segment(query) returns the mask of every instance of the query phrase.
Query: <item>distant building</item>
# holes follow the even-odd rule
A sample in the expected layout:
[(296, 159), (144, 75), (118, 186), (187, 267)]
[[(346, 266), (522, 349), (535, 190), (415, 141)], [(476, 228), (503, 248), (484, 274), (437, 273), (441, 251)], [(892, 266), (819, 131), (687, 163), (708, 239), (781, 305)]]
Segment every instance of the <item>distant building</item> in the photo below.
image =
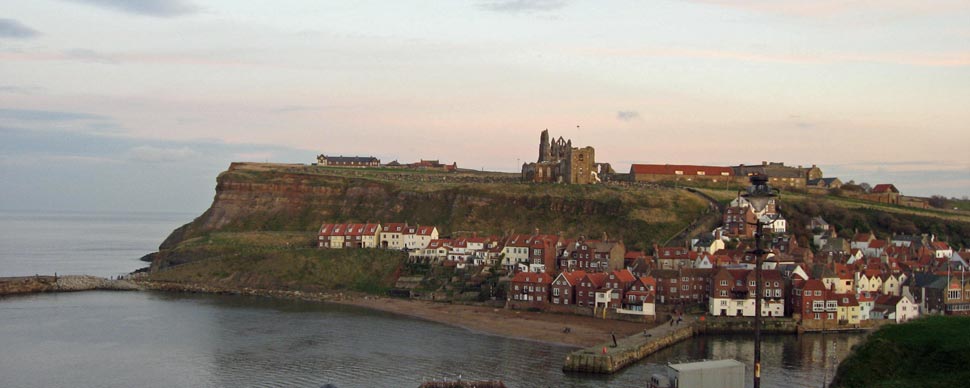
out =
[(317, 165), (321, 166), (344, 167), (380, 167), (380, 160), (372, 156), (367, 157), (353, 156), (355, 157), (333, 156), (327, 156), (322, 154), (317, 156)]
[(786, 166), (781, 162), (771, 162), (763, 161), (761, 165), (740, 165), (733, 168), (735, 175), (739, 177), (747, 177), (758, 174), (769, 176), (769, 183), (773, 186), (781, 188), (799, 188), (803, 189), (807, 187), (809, 181), (819, 180), (823, 178), (823, 173), (815, 164), (807, 168)]
[(523, 163), (521, 174), (523, 180), (539, 183), (589, 184), (599, 182), (599, 178), (597, 170), (598, 166), (595, 162), (595, 149), (589, 146), (581, 148), (572, 146), (571, 140), (565, 140), (561, 137), (557, 140), (550, 140), (548, 130), (544, 130), (540, 137), (539, 156), (536, 163)]
[(725, 182), (734, 180), (734, 173), (732, 169), (728, 167), (688, 165), (650, 164), (631, 164), (630, 178), (635, 181), (645, 181), (649, 182), (664, 181), (694, 181)]

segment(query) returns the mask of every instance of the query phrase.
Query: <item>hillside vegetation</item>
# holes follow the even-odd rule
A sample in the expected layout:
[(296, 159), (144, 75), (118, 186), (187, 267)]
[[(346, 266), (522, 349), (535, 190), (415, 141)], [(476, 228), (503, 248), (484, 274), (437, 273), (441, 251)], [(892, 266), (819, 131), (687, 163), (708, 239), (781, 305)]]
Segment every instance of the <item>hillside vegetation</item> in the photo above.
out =
[(830, 387), (837, 388), (871, 387), (880, 388), (925, 387), (929, 388), (964, 387), (970, 380), (970, 335), (970, 317), (930, 316), (904, 324), (884, 326), (874, 333), (848, 357), (840, 365)]
[(160, 253), (163, 259), (167, 254), (183, 258), (184, 263), (149, 275), (151, 280), (159, 281), (199, 283), (230, 288), (244, 287), (281, 290), (322, 291), (347, 290), (374, 293), (380, 293), (392, 287), (406, 256), (404, 252), (380, 250), (334, 250), (313, 248), (307, 243), (315, 236), (305, 233), (247, 232), (243, 233), (216, 232), (206, 236), (185, 241), (173, 250)]
[[(933, 209), (922, 209), (878, 203), (843, 197), (782, 191), (780, 198), (780, 210), (789, 223), (789, 231), (797, 237), (800, 243), (808, 243), (811, 233), (806, 227), (813, 216), (820, 216), (835, 227), (841, 237), (852, 237), (855, 231), (873, 231), (882, 239), (894, 234), (918, 234), (927, 233), (936, 235), (938, 239), (959, 247), (970, 247), (970, 214), (964, 212)], [(737, 197), (737, 191), (715, 190), (700, 190), (725, 204)]]

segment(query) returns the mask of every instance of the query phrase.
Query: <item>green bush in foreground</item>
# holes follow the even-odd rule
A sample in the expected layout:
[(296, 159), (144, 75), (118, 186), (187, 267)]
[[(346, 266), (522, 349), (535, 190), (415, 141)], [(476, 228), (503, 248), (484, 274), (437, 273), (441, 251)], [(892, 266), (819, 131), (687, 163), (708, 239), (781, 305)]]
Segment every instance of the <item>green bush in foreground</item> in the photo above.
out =
[(887, 388), (906, 387), (957, 387), (970, 385), (970, 317), (930, 316), (904, 324), (886, 326), (875, 332), (847, 358), (840, 365), (831, 386), (840, 388), (865, 387)]

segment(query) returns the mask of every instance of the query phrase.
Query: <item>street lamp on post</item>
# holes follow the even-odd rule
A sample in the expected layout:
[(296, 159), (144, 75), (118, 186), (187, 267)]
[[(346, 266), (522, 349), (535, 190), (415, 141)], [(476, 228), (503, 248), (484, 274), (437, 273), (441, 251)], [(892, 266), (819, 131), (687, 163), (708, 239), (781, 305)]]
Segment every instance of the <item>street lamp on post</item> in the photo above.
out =
[(777, 195), (777, 189), (771, 188), (768, 184), (768, 178), (763, 175), (757, 174), (750, 177), (751, 184), (745, 193), (739, 195), (749, 203), (757, 218), (754, 224), (755, 228), (755, 250), (747, 252), (755, 255), (756, 290), (755, 295), (755, 317), (754, 328), (755, 332), (754, 355), (754, 375), (753, 384), (754, 388), (760, 388), (761, 356), (761, 331), (763, 287), (762, 282), (762, 258), (767, 252), (762, 247), (763, 227), (769, 223), (763, 223), (759, 215), (765, 211), (770, 203)]

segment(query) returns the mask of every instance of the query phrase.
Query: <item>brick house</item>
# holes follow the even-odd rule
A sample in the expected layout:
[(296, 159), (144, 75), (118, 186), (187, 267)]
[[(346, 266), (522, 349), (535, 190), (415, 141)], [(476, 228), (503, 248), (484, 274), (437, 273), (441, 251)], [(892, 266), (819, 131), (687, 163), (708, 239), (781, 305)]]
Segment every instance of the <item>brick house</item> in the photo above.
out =
[(626, 252), (625, 247), (622, 242), (614, 241), (589, 240), (581, 237), (581, 238), (565, 246), (562, 255), (559, 259), (560, 269), (574, 269), (583, 270), (589, 272), (606, 272), (623, 268), (624, 258)]
[[(755, 316), (756, 274), (754, 270), (737, 270), (721, 269), (714, 274), (709, 309), (710, 314), (722, 316)], [(779, 317), (785, 315), (785, 299), (784, 284), (780, 272), (776, 270), (762, 270), (763, 289), (762, 306), (762, 316), (769, 317)]]
[(551, 276), (545, 273), (520, 272), (511, 279), (509, 294), (513, 305), (524, 307), (543, 307), (549, 302), (550, 288), (553, 280)]
[(602, 288), (606, 281), (607, 275), (606, 273), (600, 272), (593, 273), (587, 272), (585, 276), (580, 280), (579, 284), (575, 286), (576, 292), (576, 305), (592, 307), (595, 306), (595, 297), (596, 291)]
[(576, 287), (583, 279), (586, 275), (586, 272), (579, 270), (570, 272), (561, 272), (553, 281), (551, 287), (551, 300), (553, 305), (576, 305)]

